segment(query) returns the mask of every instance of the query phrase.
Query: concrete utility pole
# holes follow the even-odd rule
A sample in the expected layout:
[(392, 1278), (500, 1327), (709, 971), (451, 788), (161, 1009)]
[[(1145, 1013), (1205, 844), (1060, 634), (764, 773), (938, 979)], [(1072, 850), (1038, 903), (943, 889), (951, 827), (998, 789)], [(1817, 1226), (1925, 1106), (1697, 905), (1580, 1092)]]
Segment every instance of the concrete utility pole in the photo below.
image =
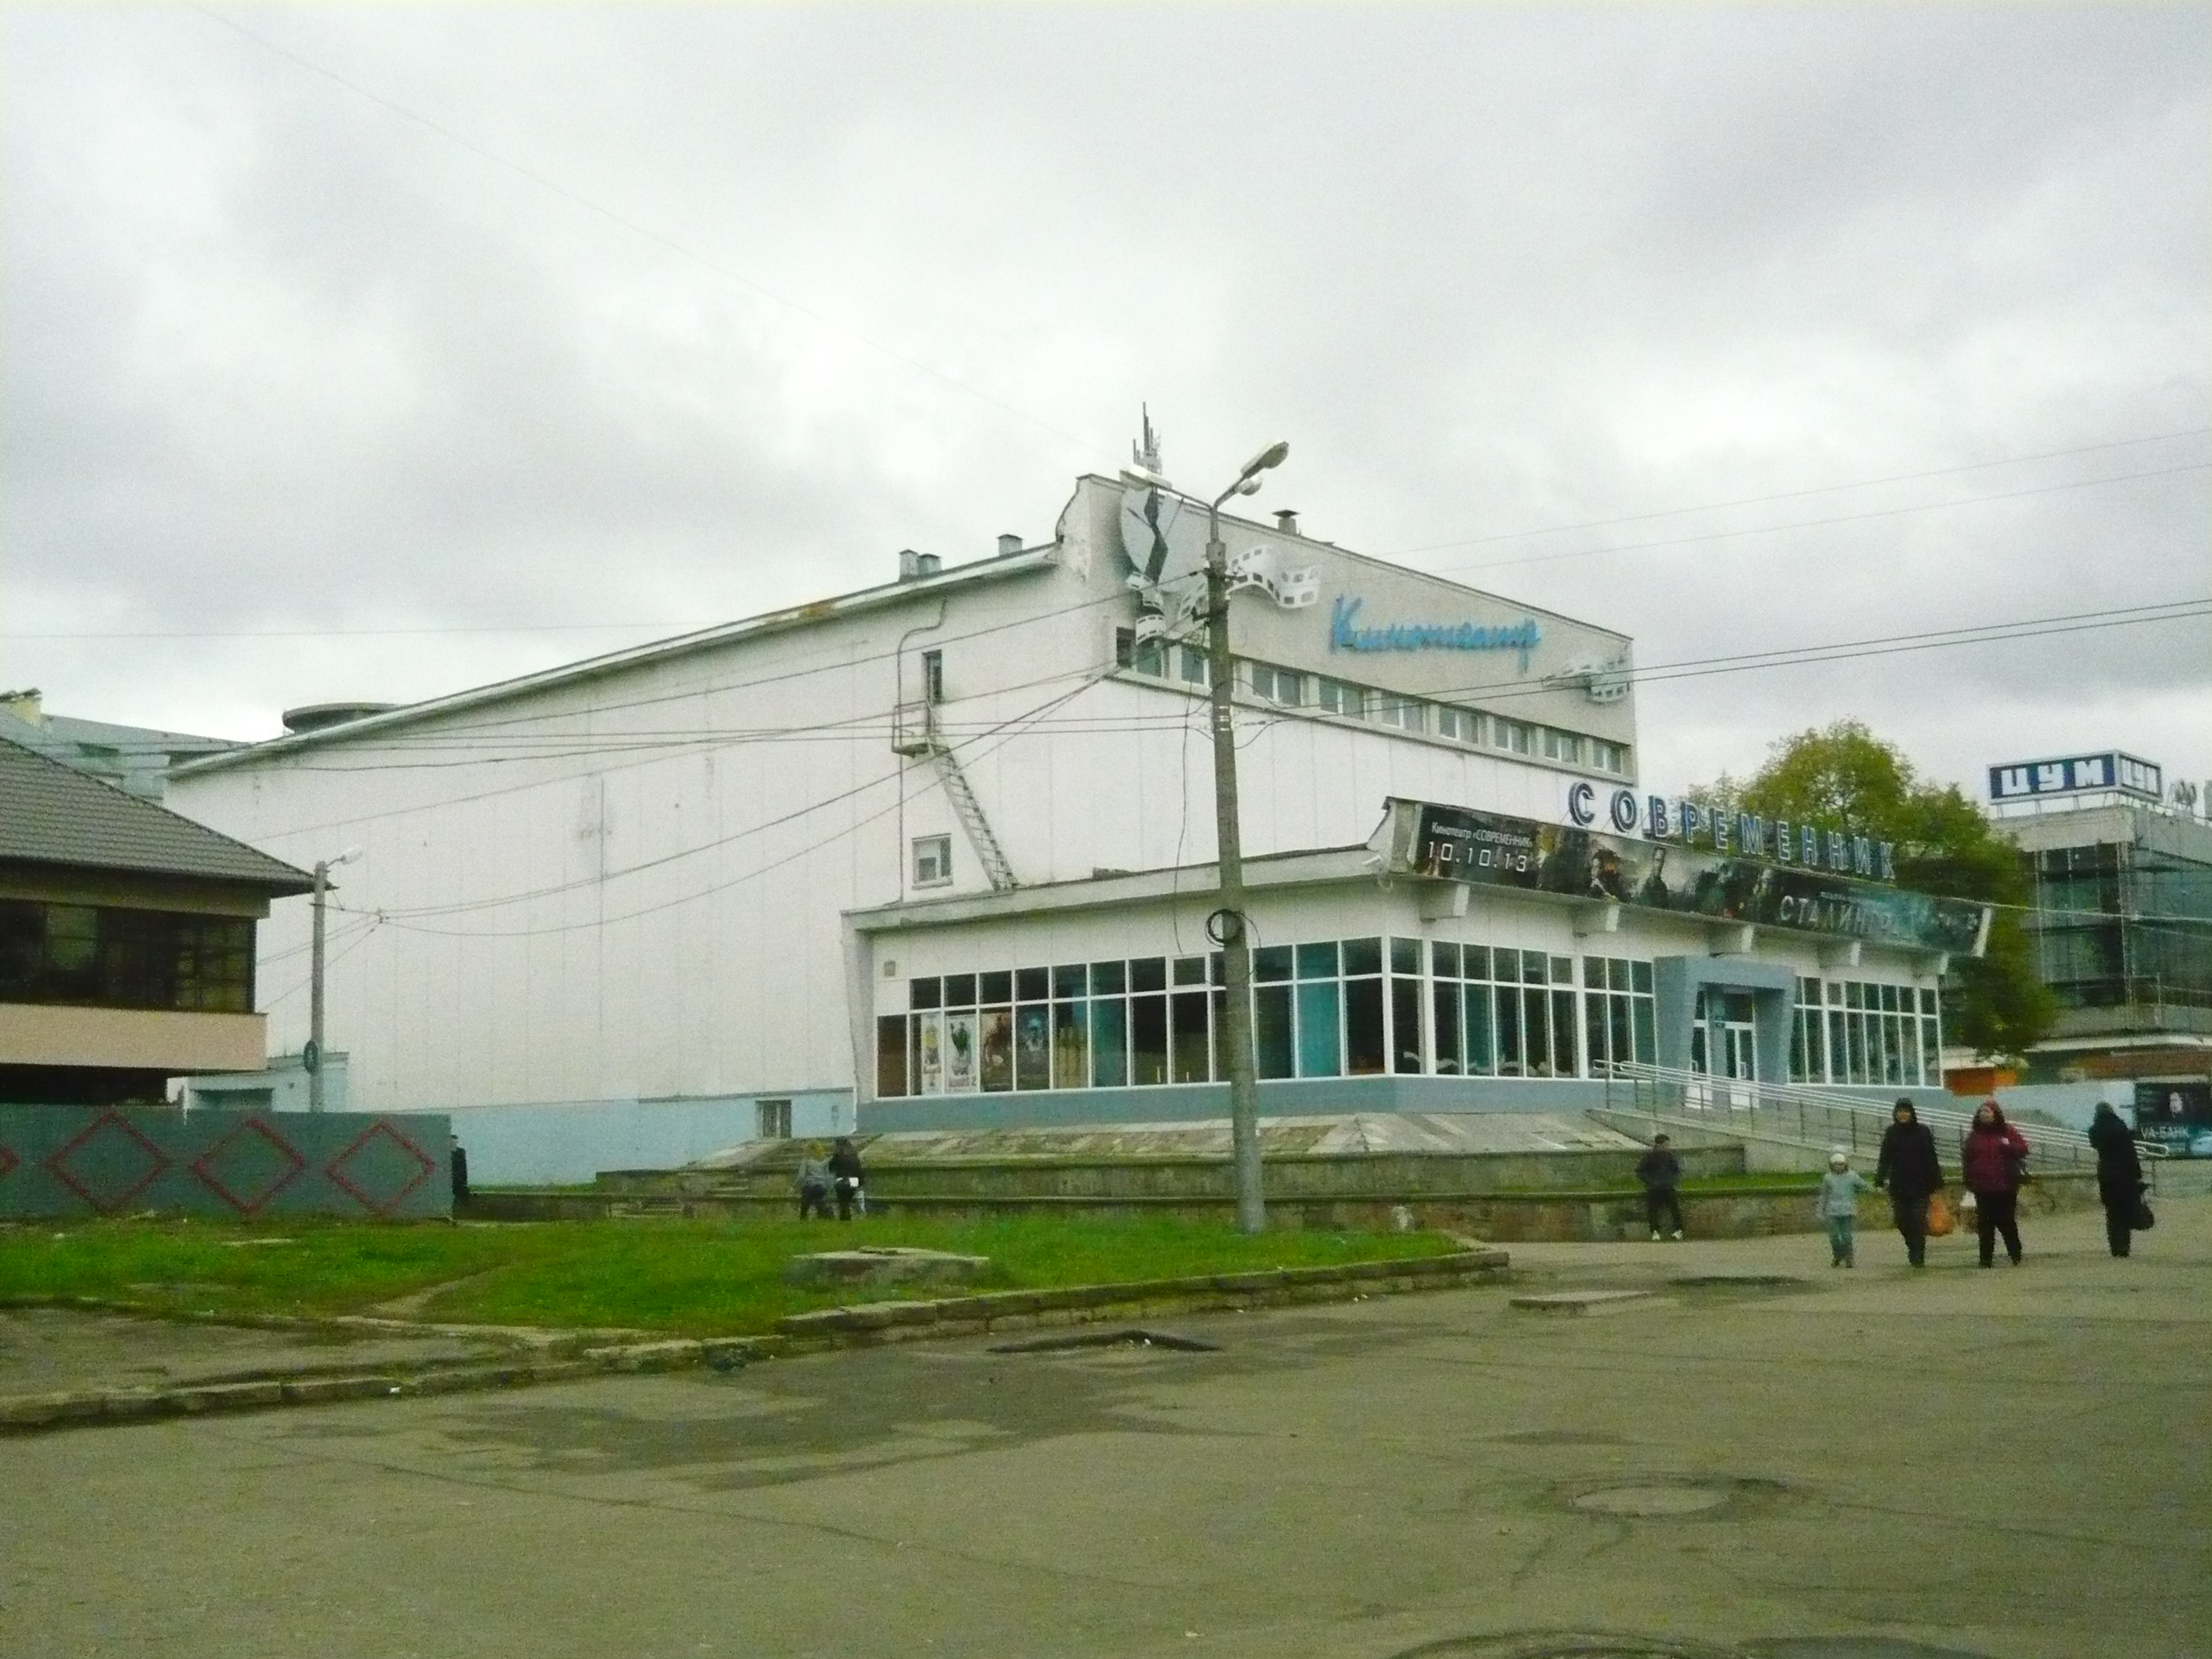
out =
[(324, 1060), (325, 1017), (325, 915), (329, 872), (360, 855), (362, 848), (350, 848), (331, 859), (318, 861), (313, 867), (310, 1038), (301, 1058), (308, 1076), (308, 1109), (313, 1113), (325, 1110)]
[(1233, 495), (1257, 493), (1261, 474), (1279, 465), (1288, 453), (1288, 443), (1278, 441), (1246, 465), (1235, 483), (1209, 503), (1206, 565), (1209, 681), (1218, 858), (1218, 903), (1208, 933), (1218, 920), (1224, 958), (1224, 1009), (1220, 1037), (1226, 1051), (1237, 1228), (1249, 1234), (1265, 1230), (1266, 1214), (1257, 1122), (1256, 1073), (1252, 1032), (1251, 969), (1242, 862), (1237, 754), (1233, 721), (1234, 669), (1230, 639), (1229, 579), (1219, 529), (1219, 507)]

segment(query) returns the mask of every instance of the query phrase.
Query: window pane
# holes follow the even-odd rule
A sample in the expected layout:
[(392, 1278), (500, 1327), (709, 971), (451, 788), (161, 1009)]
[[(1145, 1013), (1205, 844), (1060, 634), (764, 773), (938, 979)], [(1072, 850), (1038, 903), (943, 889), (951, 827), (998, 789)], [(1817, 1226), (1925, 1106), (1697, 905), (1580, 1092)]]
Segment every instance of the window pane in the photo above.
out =
[(1421, 988), (1419, 981), (1395, 975), (1391, 980), (1392, 1048), (1395, 1071), (1419, 1073), (1425, 1070), (1420, 1026)]
[(1635, 1048), (1631, 1031), (1631, 998), (1616, 995), (1607, 999), (1608, 1053), (1616, 1060), (1627, 1061), (1635, 1058)]
[(942, 983), (939, 978), (915, 978), (909, 981), (909, 1009), (914, 1010), (933, 1009), (941, 1006)]
[(1502, 989), (1495, 995), (1496, 1033), (1498, 1075), (1504, 1076), (1525, 1075), (1521, 1016), (1522, 993), (1517, 989)]
[(1177, 992), (1172, 996), (1174, 1082), (1180, 1083), (1200, 1083), (1209, 1079), (1208, 1014), (1209, 995), (1203, 990)]
[(1462, 953), (1463, 976), (1470, 980), (1489, 980), (1492, 976), (1491, 953), (1487, 947), (1471, 945), (1464, 947)]
[(1015, 999), (1021, 1001), (1043, 1001), (1049, 995), (1049, 972), (1042, 968), (1024, 968), (1016, 972)]
[(1085, 1004), (1078, 1000), (1057, 1003), (1053, 1009), (1053, 1087), (1068, 1089), (1085, 1087), (1089, 1080), (1088, 1028)]
[(1420, 973), (1420, 948), (1419, 939), (1394, 937), (1390, 941), (1389, 952), (1392, 973), (1417, 975)]
[(1298, 1073), (1301, 1077), (1328, 1077), (1340, 1074), (1338, 983), (1333, 979), (1301, 983), (1297, 988)]
[(1493, 993), (1487, 985), (1472, 984), (1465, 987), (1462, 1002), (1465, 1016), (1464, 1066), (1468, 1074), (1491, 1075), (1497, 1070), (1491, 1013)]
[(1087, 977), (1085, 965), (1078, 964), (1055, 966), (1052, 970), (1053, 993), (1055, 999), (1072, 999), (1085, 996)]
[(1455, 983), (1435, 983), (1432, 991), (1432, 1036), (1436, 1072), (1441, 1074), (1457, 1074), (1462, 1070), (1463, 1054), (1461, 1036), (1462, 987)]
[(1343, 971), (1346, 976), (1379, 973), (1381, 969), (1381, 951), (1379, 938), (1346, 940), (1342, 942)]
[(978, 977), (978, 1001), (982, 1004), (996, 1004), (1012, 1000), (1012, 978), (1011, 971), (981, 973)]
[(1016, 1011), (1015, 1039), (1016, 1087), (1025, 1090), (1048, 1088), (1051, 1085), (1051, 1028), (1048, 1006), (1042, 1005), (1025, 1005)]
[(1649, 996), (1654, 994), (1653, 968), (1651, 963), (1638, 961), (1630, 963), (1632, 989), (1639, 995)]
[(1316, 943), (1296, 946), (1297, 975), (1301, 979), (1334, 978), (1338, 971), (1338, 947), (1334, 942)]
[(1292, 949), (1287, 945), (1261, 946), (1253, 952), (1253, 976), (1255, 981), (1283, 981), (1292, 977)]
[(1585, 998), (1586, 1053), (1593, 1076), (1603, 1076), (1608, 1065), (1610, 1050), (1607, 1040), (1607, 1012), (1611, 999), (1593, 994)]
[(1166, 984), (1166, 963), (1164, 957), (1133, 959), (1129, 963), (1129, 982), (1131, 990), (1139, 992), (1164, 991)]
[(1632, 1010), (1634, 1037), (1634, 1060), (1640, 1063), (1653, 1064), (1656, 1057), (1655, 1005), (1651, 999), (1639, 997), (1634, 1000)]
[(981, 1087), (987, 1091), (1009, 1091), (1012, 1085), (1012, 1030), (1011, 1009), (995, 1006), (980, 1011), (980, 1073)]
[(1091, 1079), (1094, 1087), (1121, 1087), (1129, 1081), (1127, 1042), (1127, 1004), (1118, 998), (1091, 1001), (1090, 1005), (1091, 1038)]
[(1573, 1077), (1581, 1074), (1577, 1047), (1577, 1030), (1574, 994), (1571, 991), (1555, 990), (1552, 994), (1551, 1020), (1553, 1036), (1553, 1073), (1557, 1077)]
[(902, 1097), (908, 1093), (908, 1019), (903, 1016), (878, 1017), (878, 1026), (876, 1092), (878, 1097)]
[(1164, 1084), (1168, 1078), (1168, 1042), (1166, 997), (1161, 995), (1144, 995), (1130, 998), (1131, 1051), (1131, 1083), (1140, 1086)]
[(944, 981), (945, 1006), (949, 1008), (973, 1007), (975, 1004), (975, 975), (972, 974), (946, 975)]
[(1254, 1034), (1256, 1075), (1263, 1079), (1287, 1078), (1296, 1075), (1291, 986), (1279, 983), (1256, 988), (1254, 1001)]
[(1096, 994), (1105, 995), (1118, 994), (1127, 988), (1126, 965), (1121, 961), (1092, 963), (1090, 969), (1091, 990)]
[(1462, 957), (1460, 946), (1455, 943), (1436, 941), (1431, 945), (1432, 973), (1437, 977), (1456, 978), (1460, 976)]
[(1385, 1036), (1382, 983), (1378, 978), (1346, 981), (1345, 986), (1346, 1069), (1350, 1075), (1381, 1074), (1386, 1068)]
[(1206, 962), (1203, 957), (1186, 957), (1176, 958), (1173, 966), (1174, 983), (1178, 986), (1202, 985), (1206, 982)]

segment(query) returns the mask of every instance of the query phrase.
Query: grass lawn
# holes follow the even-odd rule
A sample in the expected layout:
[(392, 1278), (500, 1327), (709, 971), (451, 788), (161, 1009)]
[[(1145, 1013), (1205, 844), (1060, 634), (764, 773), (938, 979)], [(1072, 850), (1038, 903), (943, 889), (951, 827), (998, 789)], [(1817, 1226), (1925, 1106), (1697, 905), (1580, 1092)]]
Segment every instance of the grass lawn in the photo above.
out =
[(1442, 1235), (1279, 1231), (1247, 1237), (1223, 1226), (1175, 1221), (1039, 1218), (968, 1223), (882, 1218), (858, 1223), (629, 1221), (468, 1225), (299, 1221), (284, 1225), (131, 1220), (0, 1227), (0, 1298), (73, 1296), (122, 1300), (175, 1311), (217, 1314), (357, 1314), (392, 1298), (442, 1285), (413, 1316), (433, 1320), (566, 1327), (620, 1326), (691, 1336), (763, 1332), (784, 1315), (865, 1298), (866, 1291), (805, 1291), (782, 1283), (781, 1269), (793, 1255), (858, 1243), (915, 1245), (988, 1255), (994, 1266), (981, 1288), (1036, 1288), (1443, 1254), (1455, 1247)]

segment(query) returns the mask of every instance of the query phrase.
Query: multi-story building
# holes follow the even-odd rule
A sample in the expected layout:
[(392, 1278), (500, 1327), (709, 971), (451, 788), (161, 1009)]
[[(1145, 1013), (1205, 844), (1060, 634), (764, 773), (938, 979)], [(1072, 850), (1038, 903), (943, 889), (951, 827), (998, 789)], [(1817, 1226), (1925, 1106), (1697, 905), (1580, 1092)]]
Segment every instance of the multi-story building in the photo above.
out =
[(2033, 911), (2026, 921), (2035, 943), (2038, 973), (2061, 1004), (2056, 1030), (2027, 1055), (2027, 1083), (2212, 1077), (2212, 826), (2199, 813), (2192, 785), (2167, 786), (2162, 768), (2130, 755), (2114, 750), (1990, 768), (1991, 807), (1999, 831), (2020, 848), (2033, 881)]
[(197, 1072), (255, 1073), (264, 1065), (266, 1016), (257, 1011), (257, 927), (276, 897), (308, 891), (313, 880), (302, 872), (81, 771), (0, 738), (0, 1102), (77, 1105), (162, 1101), (170, 1078)]
[[(1209, 936), (1214, 836), (1202, 568), (1206, 514), (1138, 473), (1080, 479), (1051, 537), (956, 567), (908, 552), (893, 580), (867, 590), (211, 757), (179, 769), (172, 800), (202, 820), (305, 864), (357, 843), (331, 933), (331, 1042), (349, 1054), (354, 1109), (449, 1109), (489, 1178), (546, 1179), (695, 1156), (751, 1134), (939, 1125), (1219, 1117), (1218, 967)], [(1948, 953), (1979, 948), (1983, 912), (1896, 890), (1884, 850), (1809, 826), (1711, 818), (1641, 793), (1628, 636), (1343, 550), (1278, 522), (1223, 520), (1255, 963), (1262, 1111), (1576, 1109), (1627, 1060), (1893, 1089), (1939, 1085), (1936, 988)], [(297, 1000), (270, 1009), (280, 1042), (305, 1036)], [(296, 953), (304, 922), (278, 921), (265, 948)]]

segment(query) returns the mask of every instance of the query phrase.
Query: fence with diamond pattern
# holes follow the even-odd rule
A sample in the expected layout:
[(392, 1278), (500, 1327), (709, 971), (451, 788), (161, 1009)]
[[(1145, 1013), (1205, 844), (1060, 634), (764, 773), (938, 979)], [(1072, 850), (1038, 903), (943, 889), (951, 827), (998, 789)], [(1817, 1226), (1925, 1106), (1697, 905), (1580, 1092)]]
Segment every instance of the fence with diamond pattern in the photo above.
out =
[(73, 1218), (143, 1213), (244, 1218), (314, 1215), (392, 1218), (447, 1218), (451, 1214), (450, 1119), (443, 1114), (252, 1113), (0, 1104), (0, 1218)]

